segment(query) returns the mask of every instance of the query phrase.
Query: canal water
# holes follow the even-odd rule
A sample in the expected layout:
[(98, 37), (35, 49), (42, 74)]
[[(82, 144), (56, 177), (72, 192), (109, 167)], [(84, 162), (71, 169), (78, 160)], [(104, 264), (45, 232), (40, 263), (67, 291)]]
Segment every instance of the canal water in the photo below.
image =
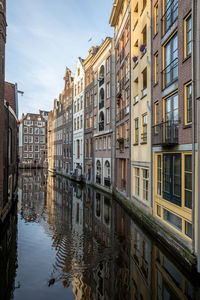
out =
[(21, 171), (19, 176), (18, 197), (18, 203), (13, 209), (12, 214), (0, 241), (0, 300), (51, 300), (78, 299), (94, 300), (103, 299), (107, 300), (154, 299), (200, 299), (199, 287), (200, 283), (177, 264), (176, 259), (160, 246), (129, 217), (116, 201), (106, 194), (87, 186), (82, 186), (62, 177), (53, 177), (45, 171)]

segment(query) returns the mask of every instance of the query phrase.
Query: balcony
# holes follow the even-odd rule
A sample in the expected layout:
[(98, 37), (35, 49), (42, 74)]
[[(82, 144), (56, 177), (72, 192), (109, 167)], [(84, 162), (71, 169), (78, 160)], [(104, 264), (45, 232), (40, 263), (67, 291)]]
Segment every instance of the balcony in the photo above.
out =
[(104, 122), (100, 122), (102, 123), (99, 123), (99, 131), (104, 131)]
[(103, 85), (104, 83), (104, 78), (105, 77), (99, 79), (99, 87)]
[(167, 87), (171, 84), (176, 80), (178, 79), (178, 58), (175, 58), (162, 72), (163, 88), (163, 89)]
[(96, 175), (96, 182), (97, 184), (101, 184), (101, 176), (100, 175)]
[(108, 178), (104, 177), (104, 186), (108, 187), (109, 189), (111, 185), (111, 181), (110, 178)]
[(104, 100), (102, 100), (99, 104), (99, 109), (102, 109), (104, 106)]
[(171, 3), (167, 8), (165, 11), (164, 15), (162, 17), (161, 22), (162, 20), (163, 35), (165, 35), (175, 22), (178, 18), (178, 0), (174, 0), (176, 1), (171, 1)]
[(169, 121), (154, 125), (153, 127), (152, 125), (152, 144), (154, 145), (158, 145), (167, 146), (174, 145), (178, 144), (178, 133), (179, 121), (177, 120), (169, 120)]

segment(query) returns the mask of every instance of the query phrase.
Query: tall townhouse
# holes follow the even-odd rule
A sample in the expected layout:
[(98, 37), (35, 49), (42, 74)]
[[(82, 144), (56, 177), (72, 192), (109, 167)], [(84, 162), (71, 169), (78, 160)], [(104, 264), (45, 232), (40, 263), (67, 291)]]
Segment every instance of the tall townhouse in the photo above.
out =
[(113, 177), (114, 165), (113, 159), (114, 155), (112, 146), (113, 136), (114, 123), (113, 122), (115, 105), (114, 104), (114, 71), (112, 62), (114, 62), (114, 44), (113, 39), (107, 37), (100, 47), (93, 60), (94, 82), (94, 129), (93, 133), (94, 145), (94, 182), (95, 184), (103, 186), (107, 188), (111, 188), (113, 184)]
[(73, 100), (73, 78), (71, 75), (71, 70), (70, 70), (66, 67), (65, 77), (64, 78), (65, 84), (63, 92), (64, 100), (64, 113), (65, 115), (64, 120), (63, 139), (63, 167), (65, 171), (65, 172), (70, 173), (73, 169), (73, 161), (72, 163), (73, 157), (73, 106), (72, 104)]
[(55, 126), (54, 128), (55, 120), (55, 114), (54, 110), (48, 113), (47, 133), (47, 146), (48, 164), (48, 169), (51, 170), (55, 168), (54, 151), (54, 142), (55, 136), (54, 138)]
[(74, 88), (73, 109), (73, 171), (78, 168), (81, 170), (82, 174), (84, 174), (84, 120), (84, 81), (85, 77), (84, 72), (83, 60), (79, 57), (77, 61), (77, 62), (74, 79)]
[(151, 17), (151, 1), (149, 0), (142, 1), (132, 0), (131, 3), (131, 28), (134, 28), (131, 31), (131, 108), (131, 157), (131, 197), (135, 203), (148, 211), (151, 211), (152, 204), (151, 203), (151, 124)]
[(55, 117), (54, 128), (54, 153), (55, 169), (59, 172), (63, 172), (65, 168), (64, 163), (64, 158), (63, 160), (64, 155), (63, 150), (63, 138), (65, 126), (65, 109), (64, 98), (63, 94), (60, 94), (59, 96), (59, 100), (58, 102), (55, 98), (54, 103), (54, 113)]
[(130, 135), (130, 95), (131, 91), (130, 78), (130, 28), (131, 24), (130, 15), (130, 1), (126, 0), (121, 1), (115, 0), (112, 11), (110, 19), (110, 25), (114, 27), (115, 31), (114, 37), (115, 55), (115, 68), (116, 76), (115, 80), (116, 84), (116, 93), (115, 101), (116, 111), (116, 120), (115, 124), (116, 132), (116, 136), (115, 141), (116, 145), (115, 160), (116, 158), (115, 177), (115, 186), (118, 191), (123, 192), (129, 197), (130, 195), (130, 189), (131, 183), (130, 179), (131, 175), (131, 168), (130, 159), (131, 147), (129, 147)]
[(46, 134), (47, 130), (46, 129), (47, 123), (45, 119), (42, 114), (38, 113), (40, 114), (27, 113), (24, 117), (24, 114), (21, 121), (21, 134), (22, 136), (20, 138), (22, 142), (22, 146), (20, 164), (21, 167), (25, 166), (34, 167), (38, 166), (43, 167), (43, 164), (46, 163), (47, 157), (47, 143)]
[(197, 141), (195, 132), (196, 132), (196, 83), (196, 52), (197, 22), (196, 15), (197, 9), (196, 7), (197, 1), (186, 1), (174, 0), (158, 1), (154, 0), (152, 3), (153, 34), (152, 45), (152, 73), (153, 77), (152, 100), (152, 118), (153, 172), (153, 215), (180, 237), (182, 237), (185, 245), (193, 245), (192, 250), (197, 251), (197, 222), (198, 218), (197, 213), (198, 204), (194, 196), (198, 192), (197, 177), (197, 171), (198, 163), (195, 145)]
[(93, 182), (93, 98), (94, 100), (93, 93), (94, 86), (93, 81), (93, 77), (92, 60), (98, 49), (97, 47), (91, 47), (88, 52), (88, 57), (84, 60), (85, 80), (85, 93), (84, 114), (84, 142), (85, 146), (84, 157), (84, 165), (86, 177), (86, 181), (89, 182)]

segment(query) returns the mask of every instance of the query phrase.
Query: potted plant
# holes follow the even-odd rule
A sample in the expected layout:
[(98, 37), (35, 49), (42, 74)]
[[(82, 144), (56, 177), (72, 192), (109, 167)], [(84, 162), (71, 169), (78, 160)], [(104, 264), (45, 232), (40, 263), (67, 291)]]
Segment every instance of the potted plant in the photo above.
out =
[(117, 140), (119, 144), (122, 144), (124, 142), (124, 138), (123, 137), (119, 137)]
[(146, 46), (145, 45), (141, 45), (140, 47), (140, 51), (144, 53), (146, 52)]
[(134, 56), (133, 59), (134, 63), (137, 63), (138, 61), (138, 56)]

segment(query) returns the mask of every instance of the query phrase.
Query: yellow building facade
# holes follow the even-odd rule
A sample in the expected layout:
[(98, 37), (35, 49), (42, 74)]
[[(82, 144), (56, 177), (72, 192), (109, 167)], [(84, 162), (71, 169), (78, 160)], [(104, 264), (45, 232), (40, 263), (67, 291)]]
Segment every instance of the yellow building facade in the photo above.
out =
[(144, 1), (132, 0), (131, 3), (131, 197), (133, 201), (147, 211), (151, 213), (151, 134), (151, 0)]

